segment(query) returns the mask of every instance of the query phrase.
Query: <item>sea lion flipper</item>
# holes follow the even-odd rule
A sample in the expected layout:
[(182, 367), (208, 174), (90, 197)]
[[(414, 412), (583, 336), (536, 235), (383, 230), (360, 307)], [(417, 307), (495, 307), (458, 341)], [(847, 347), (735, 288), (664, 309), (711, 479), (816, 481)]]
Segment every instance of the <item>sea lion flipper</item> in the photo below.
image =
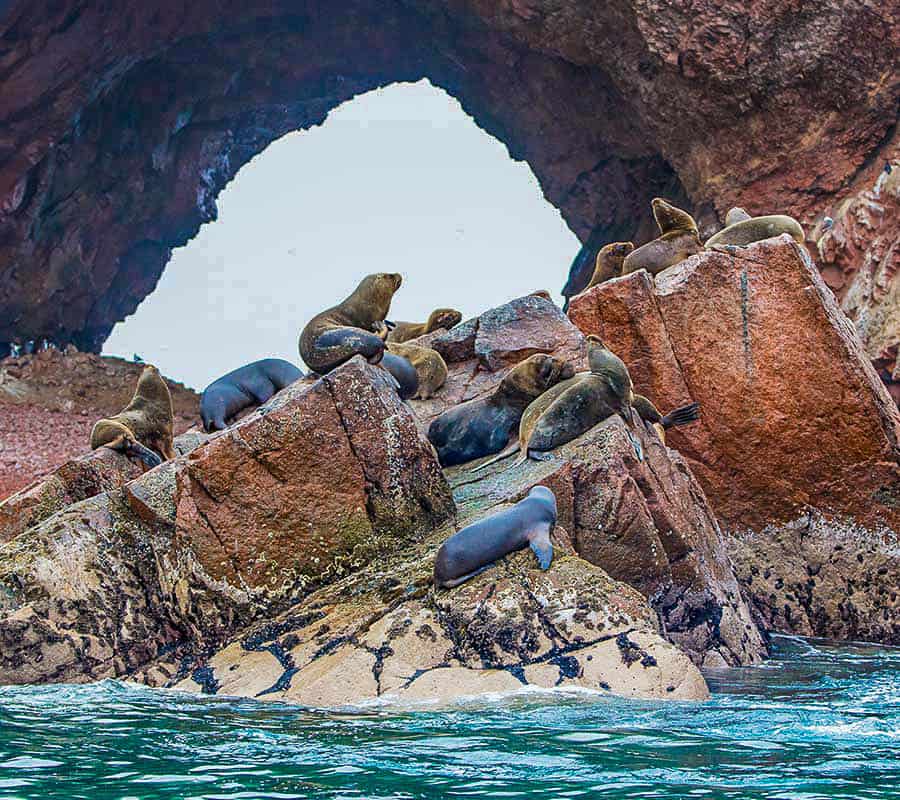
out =
[(546, 570), (550, 567), (553, 557), (553, 548), (549, 536), (549, 526), (542, 528), (529, 537), (529, 544), (537, 559), (542, 570)]
[[(518, 442), (515, 442), (495, 456), (487, 461), (472, 469), (471, 472), (477, 472), (491, 465), (512, 455), (519, 450), (519, 446)], [(521, 461), (525, 461), (524, 457)]]
[(138, 458), (149, 468), (153, 468), (162, 463), (161, 457), (145, 446), (134, 440), (126, 440), (125, 445), (125, 452)]
[(688, 424), (699, 419), (700, 413), (700, 403), (694, 402), (674, 409), (661, 419), (661, 423), (665, 429), (672, 427), (680, 426)]

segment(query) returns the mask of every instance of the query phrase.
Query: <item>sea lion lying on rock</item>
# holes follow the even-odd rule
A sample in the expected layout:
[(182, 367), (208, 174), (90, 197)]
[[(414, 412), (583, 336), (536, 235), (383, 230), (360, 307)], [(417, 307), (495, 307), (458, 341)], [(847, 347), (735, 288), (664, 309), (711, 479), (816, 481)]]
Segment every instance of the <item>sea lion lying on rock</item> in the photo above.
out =
[(415, 396), (419, 389), (419, 377), (415, 367), (405, 356), (385, 351), (379, 365), (393, 377), (400, 398), (406, 400)]
[(215, 380), (203, 391), (200, 401), (200, 411), (204, 428), (208, 432), (227, 428), (227, 420), (242, 410), (264, 404), (277, 392), (304, 376), (302, 371), (288, 361), (281, 359), (269, 358), (256, 361), (238, 368)]
[(700, 252), (703, 248), (696, 223), (691, 215), (659, 198), (653, 198), (652, 203), (652, 211), (661, 233), (660, 237), (637, 248), (624, 258), (621, 274), (625, 275), (643, 269), (654, 275), (671, 266), (684, 260), (690, 256)]
[(174, 414), (171, 396), (167, 385), (160, 375), (156, 367), (149, 365), (143, 369), (132, 399), (125, 409), (113, 417), (98, 420), (93, 427), (90, 439), (91, 450), (105, 447), (138, 457), (148, 469), (157, 466), (164, 460), (176, 458), (173, 442)]
[(556, 357), (544, 354), (535, 354), (516, 365), (504, 377), (491, 395), (470, 400), (447, 410), (433, 420), (428, 431), (428, 438), (437, 450), (439, 461), (444, 466), (452, 466), (496, 453), (503, 449), (516, 429), (523, 413), (530, 403), (560, 381), (573, 377), (574, 371), (572, 365)]
[(553, 551), (549, 536), (557, 518), (556, 498), (552, 491), (545, 486), (535, 486), (526, 497), (511, 508), (476, 522), (462, 529), (445, 541), (440, 548), (435, 559), (434, 583), (437, 588), (453, 588), (488, 568), (492, 563), (514, 551), (530, 546), (537, 558), (542, 571), (548, 569), (552, 563)]
[(708, 250), (726, 246), (745, 246), (754, 242), (778, 236), (787, 232), (799, 244), (804, 244), (805, 238), (804, 230), (798, 221), (788, 215), (771, 215), (741, 219), (739, 215), (732, 213), (741, 209), (732, 209), (726, 217), (726, 224), (730, 218), (739, 220), (729, 225), (708, 239), (705, 245)]
[(446, 381), (448, 374), (448, 369), (445, 361), (437, 351), (427, 347), (411, 344), (391, 342), (389, 338), (386, 347), (390, 354), (405, 358), (414, 368), (418, 378), (418, 390), (413, 396), (419, 399), (429, 399)]
[(525, 410), (520, 421), (518, 442), (473, 470), (478, 471), (519, 451), (521, 456), (512, 466), (518, 465), (530, 458), (541, 460), (547, 458), (547, 453), (577, 438), (595, 425), (616, 414), (622, 417), (626, 425), (626, 430), (639, 460), (643, 460), (643, 451), (640, 443), (633, 433), (633, 410), (642, 410), (650, 415), (650, 421), (675, 425), (685, 424), (698, 418), (698, 403), (677, 409), (663, 417), (646, 397), (635, 395), (627, 366), (607, 348), (599, 337), (592, 335), (587, 337), (590, 372), (577, 374), (573, 378), (558, 383), (535, 400)]
[(454, 309), (437, 309), (431, 313), (426, 323), (399, 322), (389, 323), (390, 331), (387, 336), (387, 342), (402, 343), (441, 328), (449, 330), (459, 323), (462, 318), (462, 313)]
[(384, 319), (388, 314), (392, 297), (402, 283), (402, 276), (392, 273), (376, 273), (363, 279), (351, 295), (339, 304), (318, 314), (304, 327), (299, 340), (300, 355), (311, 369), (321, 374), (328, 372), (358, 354), (373, 364), (380, 361), (384, 352), (384, 338), (389, 334)]

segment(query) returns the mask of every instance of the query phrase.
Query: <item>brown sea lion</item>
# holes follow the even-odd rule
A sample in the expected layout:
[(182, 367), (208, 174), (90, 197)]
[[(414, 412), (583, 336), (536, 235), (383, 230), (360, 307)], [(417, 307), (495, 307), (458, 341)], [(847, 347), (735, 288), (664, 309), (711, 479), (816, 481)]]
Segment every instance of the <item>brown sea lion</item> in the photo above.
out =
[(387, 334), (385, 321), (393, 295), (401, 286), (402, 276), (394, 273), (377, 273), (365, 277), (351, 295), (337, 305), (318, 314), (304, 327), (299, 340), (300, 355), (310, 368), (319, 373), (325, 373), (344, 363), (358, 353), (371, 363), (379, 363), (384, 351), (384, 338)]
[(549, 537), (557, 518), (556, 498), (552, 491), (545, 486), (535, 486), (525, 498), (510, 508), (478, 521), (460, 530), (443, 543), (435, 558), (434, 583), (437, 588), (451, 588), (457, 586), (488, 568), (494, 562), (510, 553), (530, 546), (537, 558), (542, 571), (548, 569), (552, 563), (553, 549)]
[(786, 232), (799, 244), (804, 244), (805, 238), (804, 230), (798, 221), (788, 215), (768, 215), (741, 220), (730, 225), (717, 233), (707, 240), (705, 247), (709, 249), (728, 246), (745, 246), (754, 242), (778, 236)]
[(106, 447), (136, 456), (148, 467), (155, 467), (163, 460), (176, 458), (173, 442), (174, 414), (170, 392), (167, 385), (160, 375), (156, 367), (149, 365), (144, 368), (138, 382), (134, 395), (128, 406), (115, 416), (98, 420), (93, 427), (90, 440), (91, 449)]
[(595, 270), (585, 290), (622, 274), (624, 259), (635, 249), (632, 242), (615, 242), (606, 245), (599, 251), (596, 261)]
[(437, 309), (431, 313), (426, 323), (398, 322), (389, 324), (393, 326), (387, 336), (387, 341), (391, 342), (402, 343), (414, 338), (424, 335), (440, 328), (451, 329), (461, 321), (463, 315), (455, 309)]
[(644, 268), (653, 275), (703, 250), (696, 223), (691, 215), (659, 198), (654, 198), (652, 202), (653, 214), (661, 233), (658, 238), (639, 247), (625, 257), (622, 267), (623, 276)]
[(386, 347), (389, 353), (404, 357), (412, 365), (418, 375), (418, 391), (412, 396), (419, 399), (429, 399), (445, 383), (448, 373), (447, 365), (441, 355), (436, 351), (430, 348), (412, 344), (392, 342), (388, 341)]
[(437, 451), (440, 463), (444, 466), (456, 465), (499, 452), (505, 447), (519, 424), (523, 412), (534, 400), (560, 381), (574, 376), (574, 367), (563, 360), (546, 354), (535, 354), (516, 365), (504, 377), (491, 395), (470, 400), (448, 409), (432, 421), (427, 436)]
[(641, 444), (632, 431), (634, 423), (633, 409), (643, 418), (642, 411), (650, 416), (649, 421), (677, 425), (685, 424), (698, 418), (698, 403), (682, 407), (663, 417), (645, 397), (634, 394), (631, 378), (626, 365), (606, 347), (599, 337), (592, 335), (587, 337), (590, 372), (579, 374), (554, 386), (530, 404), (523, 414), (520, 422), (518, 442), (472, 471), (478, 471), (518, 451), (522, 454), (514, 466), (530, 458), (547, 458), (546, 453), (576, 438), (606, 418), (618, 413), (626, 423), (626, 431), (640, 461), (644, 459)]

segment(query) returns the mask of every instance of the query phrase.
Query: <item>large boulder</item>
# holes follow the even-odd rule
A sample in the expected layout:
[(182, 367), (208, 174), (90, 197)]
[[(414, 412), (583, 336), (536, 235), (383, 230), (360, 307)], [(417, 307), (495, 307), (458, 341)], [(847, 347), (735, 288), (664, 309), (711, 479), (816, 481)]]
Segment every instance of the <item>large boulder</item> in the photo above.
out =
[[(722, 252), (703, 252), (653, 277), (642, 271), (595, 287), (572, 301), (569, 316), (586, 333), (598, 333), (629, 365), (637, 390), (652, 397), (663, 410), (693, 400), (701, 403), (700, 423), (670, 432), (669, 440), (686, 458), (727, 531), (754, 544), (731, 550), (749, 596), (760, 602), (760, 580), (750, 577), (762, 558), (778, 558), (779, 542), (795, 540), (794, 528), (811, 514), (837, 538), (848, 525), (877, 552), (883, 547), (882, 530), (900, 530), (900, 475), (898, 442), (900, 415), (866, 356), (861, 343), (804, 249), (785, 236)], [(852, 635), (850, 626), (840, 624), (838, 607), (846, 607), (848, 587), (838, 581), (820, 585), (819, 592), (831, 593), (808, 629), (818, 635)], [(897, 609), (887, 605), (888, 622), (854, 629), (881, 640), (897, 625)], [(813, 554), (801, 569), (797, 560), (808, 548), (795, 549), (784, 582), (793, 583), (821, 557)], [(758, 617), (777, 630), (796, 630), (767, 607), (775, 601), (767, 596)], [(873, 594), (866, 602), (874, 608), (878, 601)], [(877, 593), (878, 581), (866, 583)]]
[[(571, 491), (566, 498), (558, 464), (554, 468), (485, 477), (474, 483), (457, 473), (458, 524), (437, 531), (409, 548), (381, 557), (337, 583), (321, 589), (275, 619), (252, 626), (211, 657), (189, 669), (168, 657), (134, 677), (210, 694), (244, 696), (316, 706), (348, 706), (378, 699), (443, 703), (464, 696), (530, 687), (577, 686), (633, 697), (664, 699), (701, 699), (707, 696), (705, 681), (685, 653), (668, 641), (655, 611), (639, 592), (576, 555), (564, 522), (571, 521)], [(530, 549), (509, 555), (469, 581), (451, 590), (435, 590), (431, 581), (435, 551), (455, 529), (507, 507), (529, 492), (536, 480), (555, 489), (564, 513), (553, 534), (554, 558), (549, 571), (541, 572)]]
[(130, 673), (166, 651), (177, 659), (202, 652), (264, 614), (270, 614), (309, 591), (417, 539), (454, 515), (453, 499), (429, 444), (419, 436), (410, 409), (401, 403), (383, 371), (355, 359), (316, 383), (289, 386), (268, 404), (202, 446), (131, 481), (59, 511), (0, 547), (0, 683), (89, 680)]
[(637, 390), (651, 397), (663, 410), (692, 400), (701, 403), (701, 423), (670, 432), (670, 442), (686, 456), (720, 519), (730, 526), (760, 527), (769, 523), (793, 521), (805, 508), (848, 515), (861, 523), (900, 524), (900, 507), (893, 499), (900, 490), (899, 464), (900, 415), (864, 354), (861, 343), (803, 248), (784, 236), (725, 252), (703, 252), (659, 274), (655, 280), (643, 271), (602, 284), (574, 299), (568, 314), (584, 333), (597, 333), (628, 364)]
[(639, 590), (658, 614), (666, 636), (699, 664), (711, 667), (757, 663), (766, 652), (758, 630), (743, 599), (714, 514), (684, 459), (660, 440), (656, 431), (637, 422), (635, 428), (645, 456), (639, 462), (622, 418), (611, 417), (572, 442), (554, 451), (552, 459), (511, 467), (512, 459), (486, 469), (486, 476), (475, 482), (466, 465), (447, 471), (459, 504), (467, 502), (484, 508), (499, 497), (524, 495), (525, 487), (540, 481), (555, 489), (562, 525), (570, 534), (576, 552), (614, 578)]
[[(28, 486), (0, 502), (0, 543), (7, 541), (70, 505), (124, 485), (142, 474), (142, 470), (138, 462), (108, 448), (100, 448), (65, 462), (50, 473), (34, 481)], [(205, 434), (193, 431), (174, 438), (175, 451), (182, 455), (192, 451), (208, 438)]]

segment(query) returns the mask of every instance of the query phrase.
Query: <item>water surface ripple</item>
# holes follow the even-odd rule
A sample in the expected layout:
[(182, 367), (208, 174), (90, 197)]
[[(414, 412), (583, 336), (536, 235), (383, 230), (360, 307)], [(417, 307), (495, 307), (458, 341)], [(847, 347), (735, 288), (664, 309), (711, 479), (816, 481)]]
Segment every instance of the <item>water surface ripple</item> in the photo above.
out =
[(900, 798), (900, 650), (777, 638), (774, 658), (761, 668), (716, 671), (708, 676), (714, 699), (706, 703), (635, 702), (600, 695), (526, 692), (500, 698), (481, 698), (444, 711), (376, 707), (349, 713), (310, 711), (278, 705), (153, 691), (109, 681), (89, 686), (0, 687), (0, 798), (132, 798), (139, 799), (290, 798), (734, 798), (809, 800), (840, 798)]

